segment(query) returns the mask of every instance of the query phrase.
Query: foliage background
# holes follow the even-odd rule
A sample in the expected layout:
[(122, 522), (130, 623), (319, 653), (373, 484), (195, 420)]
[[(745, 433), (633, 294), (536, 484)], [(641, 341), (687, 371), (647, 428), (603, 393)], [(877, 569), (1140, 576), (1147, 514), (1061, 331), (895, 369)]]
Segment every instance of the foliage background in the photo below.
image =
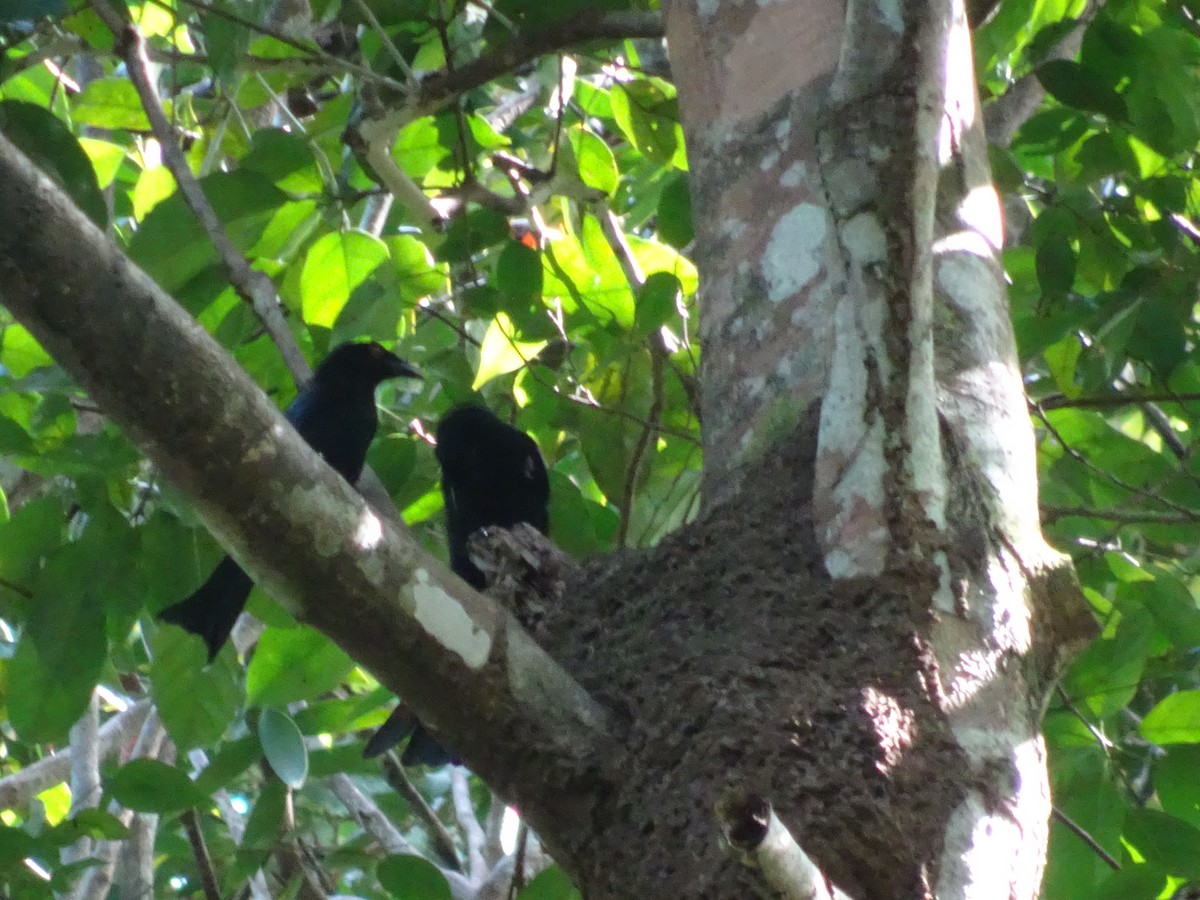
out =
[[(445, 554), (431, 432), (451, 405), (476, 396), (538, 440), (552, 474), (552, 538), (573, 555), (651, 544), (696, 512), (701, 461), (695, 378), (700, 349), (686, 159), (669, 67), (653, 33), (657, 4), (601, 2), (358, 0), (313, 3), (310, 22), (282, 4), (154, 0), (127, 4), (186, 159), (236, 248), (277, 286), (291, 338), (312, 362), (343, 339), (382, 339), (424, 370), (424, 382), (381, 390), (381, 430), (369, 462), (404, 518), (433, 553)], [(1200, 620), (1195, 598), (1200, 494), (1200, 373), (1196, 351), (1200, 187), (1193, 173), (1200, 133), (1200, 42), (1193, 4), (1142, 0), (1007, 0), (974, 10), (977, 65), (997, 180), (1008, 210), (1010, 298), (1039, 443), (1044, 521), (1050, 542), (1070, 553), (1104, 630), (1051, 697), (1045, 725), (1056, 806), (1073, 825), (1054, 823), (1046, 897), (1166, 897), (1200, 874)], [(249, 608), (267, 625), (247, 666), (230, 646), (206, 669), (199, 643), (154, 623), (153, 614), (199, 585), (221, 552), (185, 506), (19, 326), (0, 310), (0, 789), (65, 743), (98, 684), (102, 720), (150, 696), (172, 741), (134, 761), (129, 749), (102, 762), (103, 797), (87, 812), (62, 783), (0, 813), (0, 883), (9, 895), (68, 888), (89, 864), (62, 850), (79, 839), (125, 835), (129, 809), (156, 814), (154, 895), (197, 892), (200, 875), (188, 830), (201, 832), (225, 895), (261, 869), (296, 891), (280, 848), (300, 843), (328, 891), (366, 897), (446, 897), (438, 872), (382, 850), (376, 836), (349, 817), (330, 780), (346, 773), (419, 851), (438, 863), (427, 816), (360, 755), (365, 735), (387, 715), (392, 698), (318, 633), (299, 626), (257, 590)], [(81, 208), (211, 332), (282, 406), (296, 390), (279, 348), (235, 289), (217, 251), (178, 191), (103, 11), (108, 3), (21, 0), (0, 23), (0, 129), (61, 182)], [(480, 783), (456, 806), (448, 770), (409, 773), (461, 852), (494, 800)], [(441, 225), (419, 201), (393, 202), (361, 147), (382, 121), (398, 127), (385, 155), (430, 198)], [(526, 897), (570, 895), (553, 874), (526, 889)], [(471, 80), (472, 67), (492, 59), (501, 75)], [(617, 20), (636, 41), (598, 27)]]

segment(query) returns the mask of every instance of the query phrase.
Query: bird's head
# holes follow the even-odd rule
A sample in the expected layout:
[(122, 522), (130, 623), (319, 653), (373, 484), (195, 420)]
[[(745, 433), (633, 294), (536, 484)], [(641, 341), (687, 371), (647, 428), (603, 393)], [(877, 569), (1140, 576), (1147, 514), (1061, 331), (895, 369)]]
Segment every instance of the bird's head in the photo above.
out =
[(421, 378), (421, 373), (416, 367), (387, 350), (379, 343), (344, 343), (332, 350), (318, 366), (313, 378), (330, 383), (343, 381), (366, 382), (375, 385), (392, 378), (400, 377)]

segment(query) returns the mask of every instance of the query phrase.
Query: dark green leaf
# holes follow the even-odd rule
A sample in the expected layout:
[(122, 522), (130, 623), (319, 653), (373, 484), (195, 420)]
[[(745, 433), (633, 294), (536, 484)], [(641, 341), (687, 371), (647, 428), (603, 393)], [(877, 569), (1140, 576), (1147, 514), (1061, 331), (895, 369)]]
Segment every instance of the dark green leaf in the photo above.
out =
[(207, 651), (199, 638), (175, 626), (163, 625), (152, 638), (151, 693), (167, 730), (182, 751), (214, 743), (224, 732), (242, 706), (240, 674), (232, 647), (228, 643), (211, 665), (206, 665)]
[(552, 866), (539, 873), (517, 896), (517, 900), (579, 900), (581, 894), (574, 886), (569, 877), (557, 866)]
[(1151, 809), (1135, 809), (1130, 812), (1126, 821), (1123, 837), (1149, 862), (1158, 864), (1171, 874), (1190, 879), (1200, 878), (1200, 830), (1173, 816)]
[(92, 80), (74, 100), (72, 114), (76, 123), (114, 130), (148, 131), (150, 126), (133, 83), (126, 77), (110, 77)]
[(394, 900), (451, 900), (451, 892), (446, 879), (434, 865), (421, 857), (408, 855), (392, 855), (381, 861), (377, 868), (377, 876), (381, 884)]
[(258, 720), (258, 735), (265, 757), (280, 780), (293, 789), (300, 788), (306, 779), (308, 771), (307, 749), (300, 731), (293, 720), (284, 712), (269, 707), (263, 710)]
[(1085, 69), (1078, 63), (1068, 60), (1053, 60), (1041, 65), (1037, 70), (1037, 77), (1045, 89), (1061, 103), (1086, 111), (1097, 112), (1118, 120), (1125, 118), (1124, 103), (1116, 92), (1098, 80), (1093, 73)]
[(320, 633), (306, 626), (293, 628), (268, 628), (261, 636), (246, 675), (247, 704), (263, 706), (284, 706), (295, 701), (315, 698), (338, 686), (354, 664), (343, 651)]
[(32, 104), (10, 100), (0, 101), (0, 131), (48, 175), (56, 181), (86, 215), (101, 228), (107, 227), (108, 209), (99, 187), (93, 165), (75, 137), (63, 122), (47, 110)]
[(106, 781), (106, 788), (118, 802), (131, 809), (168, 815), (205, 802), (207, 797), (182, 770), (153, 759), (136, 759), (123, 766)]
[(662, 190), (657, 207), (657, 222), (659, 235), (662, 240), (681, 250), (692, 241), (694, 236), (691, 196), (686, 176), (682, 173), (675, 173), (667, 179)]

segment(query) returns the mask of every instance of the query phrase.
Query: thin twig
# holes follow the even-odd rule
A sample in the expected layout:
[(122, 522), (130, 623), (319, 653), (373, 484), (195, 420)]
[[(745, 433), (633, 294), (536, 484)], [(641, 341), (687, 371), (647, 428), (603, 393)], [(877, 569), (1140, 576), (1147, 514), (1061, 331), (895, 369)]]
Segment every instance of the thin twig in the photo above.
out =
[(240, 296), (252, 307), (273, 341), (297, 384), (303, 384), (311, 374), (311, 369), (286, 324), (275, 286), (266, 274), (253, 269), (235, 246), (192, 172), (178, 142), (177, 137), (166, 117), (150, 74), (150, 65), (144, 40), (135, 26), (125, 20), (108, 0), (92, 0), (93, 9), (113, 33), (115, 44), (126, 66), (127, 73), (135, 87), (154, 134), (161, 147), (164, 163), (174, 178), (181, 194), (198, 220), (225, 267), (231, 284)]
[(1183, 403), (1200, 401), (1200, 392), (1150, 392), (1142, 394), (1115, 393), (1111, 395), (1073, 398), (1060, 394), (1053, 394), (1039, 400), (1029, 399), (1030, 407), (1039, 407), (1043, 410), (1050, 410), (1070, 408), (1086, 408), (1105, 409), (1148, 403)]
[(1120, 871), (1121, 867), (1118, 861), (1105, 850), (1093, 836), (1075, 822), (1056, 806), (1052, 804), (1051, 809), (1054, 817), (1084, 842), (1098, 857), (1115, 871)]
[(1126, 524), (1191, 525), (1200, 525), (1200, 511), (1184, 512), (1173, 512), (1116, 508), (1111, 507), (1102, 509), (1074, 506), (1063, 506), (1052, 504), (1041, 504), (1042, 520), (1051, 522), (1063, 517), (1072, 516), (1100, 519)]
[(1095, 464), (1079, 451), (1069, 444), (1037, 404), (1033, 404), (1033, 413), (1062, 448), (1065, 453), (1089, 470), (1132, 494), (1161, 504), (1185, 516), (1194, 516), (1193, 511), (1164, 497), (1158, 496), (1147, 490), (1134, 485)]
[(382, 758), (383, 771), (388, 784), (408, 802), (414, 813), (426, 826), (433, 840), (435, 851), (444, 864), (456, 871), (462, 872), (463, 868), (453, 839), (435, 813), (408, 778), (395, 752), (387, 752)]
[(206, 900), (220, 900), (220, 893), (219, 886), (212, 860), (206, 844), (194, 809), (188, 809), (180, 816), (198, 869), (201, 887)]
[(466, 770), (459, 766), (451, 766), (451, 795), (457, 821), (466, 839), (468, 864), (468, 874), (475, 883), (481, 882), (486, 876), (488, 867), (485, 861), (483, 849), (486, 842), (486, 835), (475, 814)]

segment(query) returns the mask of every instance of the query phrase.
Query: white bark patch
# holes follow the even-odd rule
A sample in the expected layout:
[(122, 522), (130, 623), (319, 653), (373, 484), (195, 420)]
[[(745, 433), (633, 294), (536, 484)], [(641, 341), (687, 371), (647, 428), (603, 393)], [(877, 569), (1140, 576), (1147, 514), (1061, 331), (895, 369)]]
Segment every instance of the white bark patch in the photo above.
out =
[(479, 669), (487, 662), (492, 644), (490, 635), (474, 623), (460, 603), (442, 588), (431, 581), (428, 571), (419, 567), (414, 574), (412, 593), (414, 604), (413, 614), (418, 623), (445, 648), (459, 655), (467, 666), (473, 669)]
[(1044, 854), (1048, 831), (1049, 797), (1043, 748), (1040, 737), (1032, 736), (1015, 745), (1007, 757), (987, 768), (999, 782), (988, 785), (988, 795), (1009, 798), (1002, 806), (986, 800), (981, 792), (972, 791), (953, 813), (947, 826), (936, 896), (942, 900), (1008, 900), (1012, 897), (1032, 897), (1037, 895), (1045, 861)]
[(881, 264), (886, 260), (887, 250), (886, 235), (875, 216), (867, 213), (860, 213), (848, 221), (844, 227), (842, 236), (845, 247), (851, 258), (852, 262), (863, 268)]
[(377, 587), (381, 586), (385, 577), (385, 568), (383, 561), (375, 551), (382, 542), (384, 532), (382, 522), (370, 508), (363, 508), (353, 538), (354, 544), (360, 555), (358, 559), (359, 568), (371, 584)]
[[(322, 509), (322, 499), (329, 496), (320, 485), (312, 484), (302, 484), (291, 487), (291, 497), (287, 507), (295, 511), (295, 522), (315, 521), (308, 516), (308, 511)], [(319, 556), (326, 557), (334, 556), (342, 551), (344, 533), (314, 526), (309, 529), (313, 539), (314, 549)]]
[(721, 230), (724, 235), (736, 241), (744, 232), (746, 227), (745, 223), (740, 220), (731, 218), (722, 223)]
[(895, 34), (902, 34), (904, 30), (904, 22), (901, 7), (897, 0), (876, 0), (876, 6), (879, 21)]
[(992, 251), (999, 251), (1002, 247), (1004, 235), (1000, 200), (993, 185), (989, 183), (972, 188), (959, 205), (959, 214), (963, 221), (977, 234), (982, 236), (988, 243)]
[(369, 508), (364, 508), (361, 513), (354, 534), (354, 543), (359, 550), (365, 552), (373, 551), (380, 544), (383, 534), (382, 522)]
[(802, 162), (797, 162), (789, 166), (780, 177), (780, 184), (784, 187), (793, 188), (801, 185), (807, 176), (807, 166)]
[(820, 447), (816, 463), (814, 501), (819, 538), (825, 553), (825, 566), (833, 578), (880, 574), (887, 553), (887, 532), (880, 517), (884, 499), (883, 486), (886, 464), (883, 453), (884, 436), (881, 421), (866, 408), (867, 370), (864, 360), (868, 345), (878, 346), (880, 326), (877, 313), (869, 322), (860, 321), (858, 315), (872, 310), (859, 308), (849, 296), (839, 299), (835, 312), (833, 352), (829, 388), (821, 406)]
[(770, 300), (775, 304), (793, 296), (816, 277), (820, 269), (820, 252), (826, 238), (827, 224), (825, 210), (813, 204), (800, 204), (780, 218), (773, 229), (764, 254), (762, 265)]
[(284, 437), (286, 426), (280, 422), (273, 426), (268, 434), (262, 436), (243, 456), (243, 461), (247, 463), (253, 463), (264, 459), (268, 459), (277, 452), (278, 442)]
[(765, 172), (772, 168), (778, 161), (780, 156), (779, 151), (772, 151), (765, 156), (760, 163), (760, 170)]
[(787, 151), (790, 141), (791, 121), (785, 118), (780, 121), (776, 126), (775, 131), (775, 136), (780, 145), (781, 151)]

